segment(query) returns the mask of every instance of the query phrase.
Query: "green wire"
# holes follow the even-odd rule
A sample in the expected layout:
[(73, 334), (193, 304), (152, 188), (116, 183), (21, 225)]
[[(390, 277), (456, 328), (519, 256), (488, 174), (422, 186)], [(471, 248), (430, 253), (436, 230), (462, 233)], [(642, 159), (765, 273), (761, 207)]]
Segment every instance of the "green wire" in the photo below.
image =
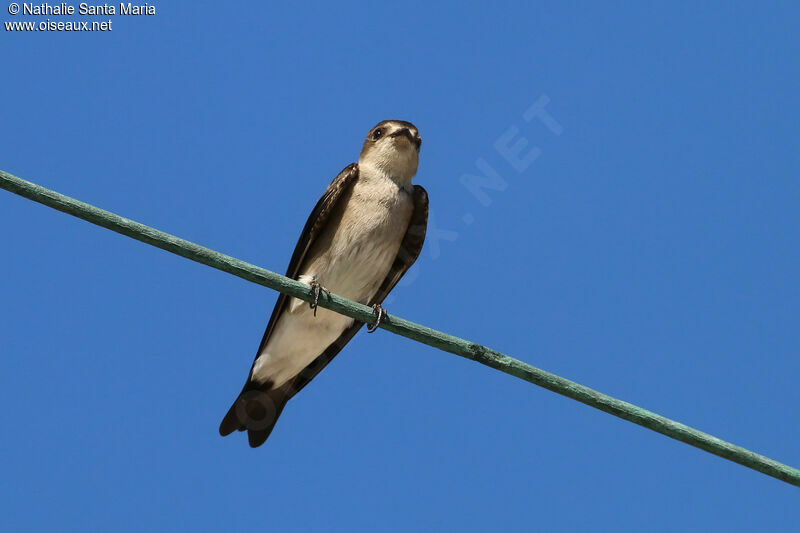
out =
[[(382, 320), (380, 327), (386, 330), (439, 349), (464, 357), (532, 383), (600, 410), (796, 486), (800, 486), (800, 471), (774, 460), (634, 405), (612, 397), (540, 369), (481, 345), (390, 315)], [(58, 193), (4, 172), (0, 170), (0, 187), (18, 195), (167, 251), (306, 301), (312, 300), (309, 286), (278, 274), (152, 228)], [(363, 322), (374, 323), (375, 314), (372, 308), (332, 294), (328, 297), (323, 292), (319, 305)]]

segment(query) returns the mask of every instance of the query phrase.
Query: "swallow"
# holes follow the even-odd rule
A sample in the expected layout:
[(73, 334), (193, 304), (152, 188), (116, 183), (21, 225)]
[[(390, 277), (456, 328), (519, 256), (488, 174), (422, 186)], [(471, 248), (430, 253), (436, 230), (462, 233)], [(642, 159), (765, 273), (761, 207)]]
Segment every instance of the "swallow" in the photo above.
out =
[(386, 119), (368, 131), (357, 163), (350, 164), (339, 173), (316, 204), (303, 229), (285, 275), (310, 285), (315, 301), (309, 305), (302, 300), (281, 294), (278, 298), (244, 386), (220, 424), (219, 431), (223, 437), (237, 431), (247, 431), (249, 444), (253, 449), (264, 443), (271, 433), (288, 400), (302, 390), (342, 349), (365, 324), (316, 305), (322, 293), (333, 293), (373, 307), (376, 313), (376, 328), (385, 314), (381, 303), (419, 256), (425, 239), (428, 214), (428, 195), (423, 187), (411, 184), (418, 168), (421, 139), (417, 128), (409, 122)]

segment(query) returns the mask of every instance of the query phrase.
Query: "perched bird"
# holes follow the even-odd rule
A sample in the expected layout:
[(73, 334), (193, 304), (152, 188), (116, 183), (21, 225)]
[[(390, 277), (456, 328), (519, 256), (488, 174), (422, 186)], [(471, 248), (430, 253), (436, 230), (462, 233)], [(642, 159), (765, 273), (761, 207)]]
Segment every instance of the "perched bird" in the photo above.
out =
[(247, 430), (250, 447), (258, 447), (266, 441), (287, 402), (313, 379), (354, 336), (364, 323), (316, 306), (321, 292), (332, 293), (372, 306), (376, 312), (376, 328), (385, 313), (380, 304), (418, 257), (424, 241), (428, 214), (428, 198), (425, 189), (411, 182), (417, 171), (421, 139), (415, 126), (406, 121), (388, 120), (375, 125), (367, 135), (358, 162), (349, 165), (334, 179), (316, 205), (306, 223), (291, 259), (286, 275), (310, 285), (316, 301), (308, 306), (304, 301), (280, 294), (243, 389), (220, 424), (219, 432), (223, 437), (237, 430)]

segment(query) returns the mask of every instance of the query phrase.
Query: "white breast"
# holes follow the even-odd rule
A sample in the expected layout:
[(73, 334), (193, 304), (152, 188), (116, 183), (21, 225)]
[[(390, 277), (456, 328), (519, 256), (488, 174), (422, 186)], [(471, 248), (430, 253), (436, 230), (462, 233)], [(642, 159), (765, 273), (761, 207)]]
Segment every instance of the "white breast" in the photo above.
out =
[[(411, 196), (389, 179), (362, 177), (355, 185), (339, 224), (332, 231), (329, 249), (320, 251), (307, 261), (298, 280), (309, 283), (314, 279), (333, 293), (366, 304), (380, 287), (397, 255), (399, 247), (407, 228), (413, 208)], [(292, 298), (287, 310), (278, 321), (269, 340), (254, 364), (253, 378), (261, 382), (271, 381), (274, 387), (278, 387), (296, 375), (326, 349), (354, 320), (319, 307), (316, 318), (306, 302)]]

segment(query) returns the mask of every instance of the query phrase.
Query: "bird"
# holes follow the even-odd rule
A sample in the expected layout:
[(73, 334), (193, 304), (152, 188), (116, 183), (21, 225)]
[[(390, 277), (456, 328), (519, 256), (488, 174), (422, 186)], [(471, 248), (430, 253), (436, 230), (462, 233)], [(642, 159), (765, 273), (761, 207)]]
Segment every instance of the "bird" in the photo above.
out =
[(226, 436), (236, 431), (247, 431), (249, 446), (255, 448), (263, 444), (270, 435), (287, 402), (307, 385), (340, 351), (365, 323), (317, 306), (321, 293), (334, 294), (374, 307), (376, 322), (368, 331), (374, 331), (387, 313), (380, 304), (418, 258), (424, 243), (428, 216), (428, 196), (424, 187), (411, 183), (418, 169), (421, 140), (417, 127), (407, 121), (385, 119), (369, 130), (357, 162), (346, 166), (330, 184), (313, 209), (302, 231), (288, 266), (286, 276), (308, 284), (314, 299), (311, 303), (283, 294), (279, 295), (244, 386), (219, 426), (219, 435)]

